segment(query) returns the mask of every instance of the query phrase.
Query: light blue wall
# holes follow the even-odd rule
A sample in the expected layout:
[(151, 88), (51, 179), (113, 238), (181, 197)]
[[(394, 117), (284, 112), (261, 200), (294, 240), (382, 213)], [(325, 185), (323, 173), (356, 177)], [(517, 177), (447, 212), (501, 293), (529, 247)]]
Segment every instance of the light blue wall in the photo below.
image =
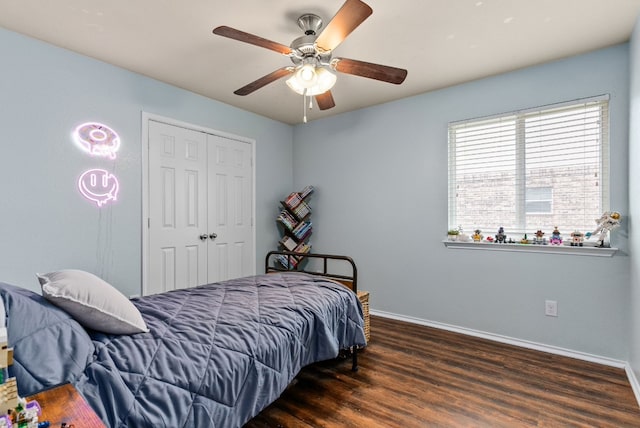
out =
[[(626, 214), (628, 210), (628, 44), (433, 92), (297, 126), (294, 131), (294, 184), (296, 188), (309, 184), (315, 185), (313, 251), (349, 254), (358, 262), (362, 289), (370, 290), (372, 309), (414, 317), (623, 360), (628, 358), (629, 305), (629, 261), (625, 225), (616, 231), (612, 242), (622, 250), (613, 258), (446, 249), (441, 242), (447, 230), (447, 126), (449, 122), (608, 93), (611, 97), (611, 207)], [(544, 317), (544, 299), (558, 300), (559, 317)]]
[[(141, 261), (141, 129), (140, 114), (144, 111), (250, 138), (256, 139), (257, 271), (265, 252), (275, 247), (277, 232), (273, 221), (281, 195), (314, 183), (314, 251), (351, 254), (359, 265), (363, 288), (372, 292), (372, 308), (625, 360), (628, 356), (629, 322), (640, 302), (629, 313), (629, 261), (626, 224), (615, 233), (613, 243), (623, 250), (612, 259), (534, 254), (446, 250), (441, 241), (447, 226), (447, 122), (605, 93), (611, 94), (612, 208), (628, 213), (628, 44), (298, 126), (294, 128), (100, 62), (0, 29), (0, 106), (0, 145), (0, 280), (36, 289), (34, 273), (73, 267), (96, 272), (128, 294), (139, 293)], [(115, 162), (93, 161), (71, 144), (70, 131), (75, 125), (88, 120), (101, 120), (119, 131), (124, 142)], [(97, 210), (79, 197), (74, 187), (79, 171), (97, 164), (114, 169), (122, 181), (119, 201), (111, 208)], [(560, 316), (556, 319), (543, 316), (543, 299), (558, 299)], [(632, 355), (640, 368), (640, 334), (633, 328)], [(633, 61), (639, 61), (638, 42), (631, 44)], [(635, 284), (640, 270), (636, 257), (633, 261)], [(631, 92), (640, 97), (637, 81)], [(639, 138), (632, 127), (632, 142)], [(631, 174), (632, 187), (639, 176)], [(631, 160), (640, 158), (632, 149)]]
[[(0, 28), (0, 109), (0, 144), (2, 148), (0, 159), (0, 280), (33, 289), (38, 288), (34, 273), (64, 268), (77, 268), (97, 273), (128, 295), (141, 292), (141, 112), (145, 111), (256, 140), (257, 271), (262, 272), (262, 257), (277, 244), (277, 233), (273, 221), (278, 199), (292, 189), (292, 128), (288, 125), (258, 116), (92, 59), (4, 30)], [(102, 121), (119, 132), (123, 143), (117, 158), (113, 163), (90, 158), (73, 144), (70, 137), (71, 130), (85, 121)], [(121, 183), (118, 202), (111, 207), (100, 209), (79, 197), (75, 182), (84, 169), (103, 166), (114, 170)]]
[(640, 17), (636, 24), (630, 43), (630, 124), (629, 147), (629, 218), (630, 262), (630, 285), (631, 289), (630, 304), (630, 338), (629, 342), (630, 354), (629, 361), (637, 379), (640, 379), (640, 249), (640, 228), (636, 222), (640, 211), (640, 157)]

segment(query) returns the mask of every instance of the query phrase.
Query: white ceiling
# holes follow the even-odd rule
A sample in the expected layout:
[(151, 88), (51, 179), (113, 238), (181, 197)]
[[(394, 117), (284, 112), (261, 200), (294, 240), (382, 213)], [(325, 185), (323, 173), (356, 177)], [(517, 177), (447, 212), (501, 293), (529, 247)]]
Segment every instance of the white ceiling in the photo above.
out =
[[(287, 45), (302, 34), (296, 23), (298, 16), (309, 11), (321, 16), (326, 24), (343, 4), (342, 0), (43, 0), (0, 0), (0, 26), (153, 78), (225, 103), (290, 124), (302, 122), (302, 97), (292, 92), (281, 79), (247, 96), (234, 96), (233, 91), (277, 69), (291, 64), (290, 59), (273, 51), (211, 34), (214, 27), (225, 25)], [(333, 91), (336, 107), (321, 113), (316, 107), (309, 114), (310, 120), (357, 109), (617, 44), (628, 40), (640, 8), (640, 0), (365, 0), (372, 8), (374, 13), (336, 49), (333, 55), (408, 69), (408, 78), (400, 86), (340, 73)]]

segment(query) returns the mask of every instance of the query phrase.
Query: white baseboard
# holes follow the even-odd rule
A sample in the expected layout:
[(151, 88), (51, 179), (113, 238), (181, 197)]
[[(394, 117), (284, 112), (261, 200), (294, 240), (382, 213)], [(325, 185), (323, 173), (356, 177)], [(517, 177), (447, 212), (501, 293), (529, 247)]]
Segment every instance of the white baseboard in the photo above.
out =
[[(596, 363), (627, 370), (627, 374), (634, 373), (628, 367), (628, 363), (624, 361), (563, 348), (514, 338), (453, 325), (406, 316), (372, 309), (369, 314), (373, 315), (393, 319), (459, 333), (503, 343), (563, 356)], [(635, 397), (639, 397), (638, 392)]]
[(636, 400), (640, 406), (640, 383), (639, 383), (634, 371), (633, 370), (629, 364), (625, 364), (625, 370), (635, 396)]

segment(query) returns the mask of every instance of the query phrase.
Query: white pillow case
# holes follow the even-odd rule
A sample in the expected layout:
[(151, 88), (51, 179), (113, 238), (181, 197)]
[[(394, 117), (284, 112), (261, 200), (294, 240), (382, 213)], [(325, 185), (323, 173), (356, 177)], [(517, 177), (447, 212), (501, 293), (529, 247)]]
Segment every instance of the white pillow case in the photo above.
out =
[(91, 273), (79, 270), (63, 270), (42, 274), (36, 274), (41, 285), (43, 296), (49, 301), (67, 312), (77, 321), (85, 327), (98, 331), (111, 334), (131, 334), (149, 331), (139, 311), (122, 293), (106, 282)]

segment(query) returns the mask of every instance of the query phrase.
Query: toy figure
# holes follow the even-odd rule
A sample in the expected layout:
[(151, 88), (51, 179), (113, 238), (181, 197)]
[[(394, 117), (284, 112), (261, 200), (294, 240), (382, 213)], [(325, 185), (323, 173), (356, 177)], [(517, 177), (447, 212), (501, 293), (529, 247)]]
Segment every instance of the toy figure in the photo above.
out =
[(560, 232), (557, 226), (556, 226), (553, 231), (549, 242), (552, 245), (562, 245), (562, 240)]
[(610, 243), (604, 241), (606, 241), (610, 231), (615, 228), (619, 226), (621, 221), (621, 216), (619, 212), (613, 211), (608, 211), (603, 213), (600, 219), (595, 220), (598, 226), (594, 232), (590, 232), (586, 234), (588, 240), (592, 235), (599, 234), (598, 239), (599, 242), (598, 247), (610, 247)]
[(527, 239), (527, 234), (524, 234), (524, 236), (521, 240), (520, 243), (523, 244), (529, 244), (530, 242), (528, 238)]
[(570, 245), (573, 246), (583, 246), (584, 237), (583, 233), (577, 230), (575, 230), (575, 231), (571, 233), (571, 240)]
[(535, 234), (535, 236), (533, 240), (533, 244), (543, 245), (547, 245), (546, 237), (545, 239), (544, 236), (544, 232), (540, 230), (538, 230)]
[(457, 239), (458, 241), (462, 242), (466, 242), (470, 241), (470, 239), (469, 235), (463, 232), (463, 230), (462, 226), (459, 226), (458, 229), (459, 233)]
[(476, 242), (481, 242), (483, 238), (483, 236), (480, 229), (476, 229), (474, 232), (474, 234), (472, 236), (473, 241)]
[(41, 414), (41, 409), (39, 404), (34, 400), (28, 402), (23, 398), (19, 397), (17, 391), (17, 382), (15, 377), (8, 377), (8, 366), (13, 365), (13, 348), (8, 347), (6, 328), (0, 328), (0, 408), (8, 410), (8, 412), (0, 416), (0, 427), (10, 428), (14, 426), (21, 428), (38, 428), (38, 418)]
[(505, 235), (503, 226), (499, 227), (498, 233), (495, 236), (495, 243), (505, 243), (506, 241), (507, 235)]
[(13, 348), (8, 348), (7, 341), (6, 330), (4, 327), (0, 333), (0, 368), (2, 380), (0, 384), (0, 408), (5, 409), (15, 409), (19, 406), (20, 402), (17, 392), (17, 386), (16, 377), (8, 377), (8, 366), (13, 364)]

